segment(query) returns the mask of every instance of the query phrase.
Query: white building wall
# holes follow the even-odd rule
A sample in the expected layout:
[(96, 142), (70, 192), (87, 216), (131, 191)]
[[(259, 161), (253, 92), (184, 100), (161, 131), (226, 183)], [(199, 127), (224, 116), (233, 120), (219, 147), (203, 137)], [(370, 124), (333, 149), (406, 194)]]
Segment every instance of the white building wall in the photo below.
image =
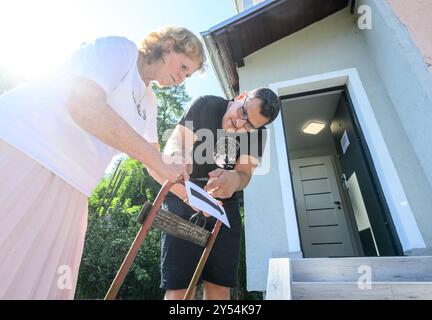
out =
[[(383, 135), (426, 244), (432, 247), (432, 217), (427, 215), (432, 207), (432, 190), (421, 164), (396, 110), (375, 65), (373, 53), (365, 41), (362, 33), (358, 30), (355, 16), (351, 15), (347, 8), (290, 36), (272, 44), (245, 58), (245, 67), (239, 69), (241, 91), (282, 81), (349, 68), (356, 68), (367, 93)], [(272, 166), (268, 176), (255, 177), (245, 192), (246, 209), (246, 238), (248, 273), (248, 290), (265, 290), (267, 277), (268, 257), (280, 251), (282, 256), (288, 254), (283, 246), (287, 244), (286, 235), (279, 229), (284, 227), (285, 220), (278, 211), (282, 195), (272, 186), (277, 184), (274, 177), (278, 177), (278, 165), (274, 150), (277, 146), (272, 139)], [(402, 69), (397, 76), (403, 78), (408, 70)], [(268, 205), (257, 207), (257, 202), (267, 201)], [(257, 215), (266, 216), (266, 221), (255, 219)], [(258, 228), (261, 234), (267, 234), (267, 237), (257, 237)], [(404, 95), (406, 90), (402, 90), (398, 95)]]
[[(386, 1), (382, 0), (359, 1), (359, 5), (368, 5), (371, 9), (373, 19), (371, 30), (365, 30), (361, 32), (367, 44), (368, 52), (375, 63), (376, 71), (383, 81), (385, 88), (410, 142), (412, 149), (411, 154), (395, 153), (394, 157), (399, 157), (400, 169), (399, 174), (404, 184), (405, 191), (409, 199), (413, 199), (410, 203), (413, 209), (420, 228), (428, 247), (432, 247), (432, 217), (431, 213), (432, 207), (432, 149), (431, 145), (432, 133), (432, 76), (419, 49), (415, 46), (407, 29), (400, 22)], [(416, 158), (418, 166), (412, 167), (412, 158)], [(423, 193), (424, 198), (416, 196)]]
[[(247, 287), (248, 291), (252, 291), (256, 290), (261, 291), (266, 287), (266, 279), (268, 271), (268, 262), (270, 258), (277, 257), (287, 257), (289, 252), (287, 239), (285, 219), (283, 215), (282, 198), (278, 168), (272, 167), (268, 174), (261, 175), (256, 173), (253, 178), (253, 183), (249, 184), (245, 193), (246, 200), (245, 205), (246, 253), (247, 277)], [(274, 140), (274, 135), (270, 134), (270, 148), (266, 148), (266, 153), (263, 158), (263, 165), (267, 159), (273, 159), (277, 158)]]

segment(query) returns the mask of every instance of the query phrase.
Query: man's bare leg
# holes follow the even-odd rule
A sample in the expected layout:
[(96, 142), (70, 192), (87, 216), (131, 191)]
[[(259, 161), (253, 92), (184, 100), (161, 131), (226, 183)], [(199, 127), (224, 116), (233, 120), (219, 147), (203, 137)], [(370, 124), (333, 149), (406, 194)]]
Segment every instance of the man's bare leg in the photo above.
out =
[[(187, 289), (180, 289), (178, 290), (166, 290), (164, 300), (183, 300), (184, 297), (187, 291)], [(195, 299), (196, 288), (195, 288), (192, 295), (192, 299)]]
[(230, 288), (228, 287), (221, 286), (210, 282), (204, 281), (204, 294), (203, 299), (206, 300), (230, 300)]

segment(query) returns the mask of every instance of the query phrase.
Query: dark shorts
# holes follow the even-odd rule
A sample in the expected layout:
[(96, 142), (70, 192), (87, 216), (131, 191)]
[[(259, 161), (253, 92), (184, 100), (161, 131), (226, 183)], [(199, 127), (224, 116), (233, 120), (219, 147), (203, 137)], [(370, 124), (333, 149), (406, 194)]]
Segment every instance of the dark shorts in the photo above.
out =
[[(202, 273), (199, 282), (206, 281), (219, 285), (227, 287), (237, 287), (237, 274), (240, 250), (241, 227), (242, 223), (240, 214), (238, 201), (234, 200), (223, 204), (231, 227), (230, 229), (223, 225), (220, 230)], [(162, 234), (161, 259), (161, 283), (160, 287), (166, 289), (185, 289), (188, 287), (204, 248), (185, 240), (180, 239), (164, 233)], [(195, 212), (180, 199), (176, 197), (168, 196), (164, 204), (166, 210), (188, 220)], [(215, 221), (214, 217), (208, 217), (206, 229), (212, 231)]]

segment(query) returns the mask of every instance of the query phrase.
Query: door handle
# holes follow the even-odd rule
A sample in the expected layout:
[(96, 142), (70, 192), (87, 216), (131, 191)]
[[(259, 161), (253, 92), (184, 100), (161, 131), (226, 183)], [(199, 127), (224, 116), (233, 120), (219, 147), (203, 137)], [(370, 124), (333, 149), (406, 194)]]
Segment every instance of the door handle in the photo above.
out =
[(333, 203), (337, 205), (339, 210), (341, 209), (341, 202), (339, 201), (334, 201)]
[(347, 191), (349, 190), (346, 177), (345, 173), (342, 173), (341, 177), (343, 185)]

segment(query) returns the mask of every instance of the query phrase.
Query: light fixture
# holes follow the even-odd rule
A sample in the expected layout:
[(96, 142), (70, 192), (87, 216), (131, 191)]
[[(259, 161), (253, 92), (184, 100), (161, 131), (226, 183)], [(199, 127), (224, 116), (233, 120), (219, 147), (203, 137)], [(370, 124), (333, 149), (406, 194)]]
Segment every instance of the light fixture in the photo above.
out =
[(323, 123), (312, 121), (310, 122), (308, 122), (306, 126), (302, 129), (304, 133), (310, 134), (314, 134), (315, 135), (319, 133), (323, 128), (324, 130), (325, 124)]

